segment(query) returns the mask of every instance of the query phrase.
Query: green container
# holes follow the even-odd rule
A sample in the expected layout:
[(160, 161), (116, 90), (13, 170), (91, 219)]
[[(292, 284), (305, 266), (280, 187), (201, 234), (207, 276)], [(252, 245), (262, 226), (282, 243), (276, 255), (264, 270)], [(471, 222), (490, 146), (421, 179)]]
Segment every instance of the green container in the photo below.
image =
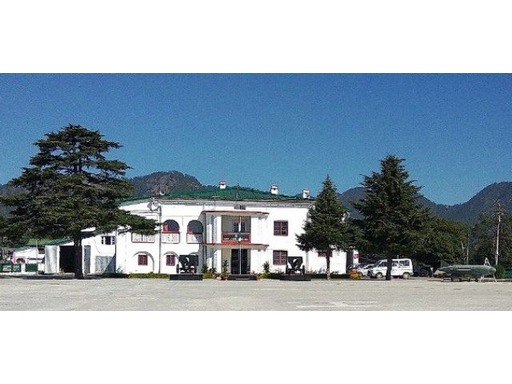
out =
[(503, 277), (507, 279), (512, 279), (512, 268), (505, 268), (504, 274)]
[(13, 264), (12, 267), (12, 272), (21, 272), (21, 264)]
[(25, 271), (28, 272), (37, 272), (38, 270), (38, 264), (26, 264), (25, 267)]
[(0, 264), (0, 273), (11, 273), (12, 271), (12, 264)]

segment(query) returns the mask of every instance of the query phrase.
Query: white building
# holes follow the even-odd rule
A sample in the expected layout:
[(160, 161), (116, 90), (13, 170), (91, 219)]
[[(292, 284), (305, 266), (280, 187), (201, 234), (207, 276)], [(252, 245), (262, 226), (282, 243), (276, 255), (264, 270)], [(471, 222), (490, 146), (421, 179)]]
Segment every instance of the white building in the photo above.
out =
[[(218, 188), (213, 188), (169, 194), (164, 196), (132, 199), (123, 202), (119, 208), (163, 223), (157, 234), (149, 236), (120, 231), (116, 233), (102, 234), (83, 240), (85, 274), (100, 274), (105, 272), (130, 273), (155, 273), (176, 274), (179, 255), (198, 255), (200, 271), (204, 265), (221, 273), (223, 264), (226, 260), (230, 274), (246, 274), (262, 272), (264, 263), (268, 261), (271, 272), (285, 272), (287, 256), (302, 256), (307, 272), (325, 272), (326, 265), (325, 256), (314, 252), (303, 252), (297, 246), (296, 234), (302, 233), (307, 214), (314, 201), (309, 198), (309, 192), (305, 190), (303, 196), (293, 197), (279, 195), (277, 186), (273, 185), (269, 193), (245, 188), (228, 187), (222, 182)], [(331, 272), (346, 273), (347, 252), (334, 252), (331, 261)], [(53, 260), (60, 258), (54, 255)]]
[[(287, 256), (302, 256), (307, 271), (322, 272), (326, 267), (325, 257), (315, 252), (304, 252), (297, 247), (296, 234), (302, 233), (308, 211), (313, 203), (306, 190), (304, 197), (279, 196), (277, 186), (273, 185), (269, 193), (243, 188), (227, 188), (224, 182), (217, 188), (179, 193), (174, 193), (156, 198), (143, 198), (127, 201), (121, 204), (122, 209), (162, 222), (161, 232), (151, 236), (144, 236), (131, 233), (118, 233), (116, 243), (116, 271), (127, 273), (176, 273), (176, 266), (179, 255), (198, 255), (200, 269), (204, 264), (220, 273), (224, 261), (228, 262), (228, 272), (234, 274), (262, 273), (264, 263), (268, 261), (271, 271), (285, 272)], [(331, 260), (331, 272), (346, 273), (346, 252), (335, 252)]]

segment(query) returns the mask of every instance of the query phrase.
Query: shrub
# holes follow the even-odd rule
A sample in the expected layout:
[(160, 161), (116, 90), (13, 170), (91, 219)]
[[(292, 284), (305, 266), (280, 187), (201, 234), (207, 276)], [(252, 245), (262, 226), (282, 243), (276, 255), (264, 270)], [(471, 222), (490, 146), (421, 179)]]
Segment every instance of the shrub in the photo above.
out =
[(148, 273), (134, 273), (128, 275), (128, 278), (148, 278), (165, 279), (169, 279), (169, 274)]
[(227, 278), (229, 274), (228, 267), (228, 261), (226, 260), (224, 260), (222, 264), (222, 268), (221, 275), (222, 278)]
[(500, 266), (499, 264), (495, 266), (496, 269), (495, 276), (497, 279), (501, 279), (504, 278), (505, 270), (505, 269), (501, 264)]
[(209, 268), (211, 269), (206, 269), (206, 271), (201, 273), (203, 274), (203, 277), (205, 279), (213, 279), (217, 277), (217, 275), (215, 271), (215, 268)]

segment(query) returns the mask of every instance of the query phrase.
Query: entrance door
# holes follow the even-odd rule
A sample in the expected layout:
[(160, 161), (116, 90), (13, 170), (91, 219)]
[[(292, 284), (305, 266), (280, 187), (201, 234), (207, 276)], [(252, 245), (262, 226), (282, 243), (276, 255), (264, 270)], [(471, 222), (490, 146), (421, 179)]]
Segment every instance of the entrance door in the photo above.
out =
[[(231, 274), (250, 274), (250, 265), (248, 255), (248, 249), (231, 249)], [(241, 253), (241, 258), (239, 257)]]

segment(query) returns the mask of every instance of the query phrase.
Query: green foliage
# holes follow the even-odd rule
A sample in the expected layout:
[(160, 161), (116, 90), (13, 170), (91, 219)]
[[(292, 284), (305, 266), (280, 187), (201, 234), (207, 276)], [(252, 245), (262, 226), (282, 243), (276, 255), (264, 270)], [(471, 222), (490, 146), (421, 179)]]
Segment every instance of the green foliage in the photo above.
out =
[[(425, 229), (430, 217), (430, 212), (419, 203), (417, 198), (420, 188), (415, 186), (412, 182), (408, 181), (409, 175), (402, 164), (404, 160), (392, 155), (388, 155), (381, 162), (381, 169), (379, 173), (373, 172), (371, 176), (366, 176), (362, 184), (365, 189), (365, 197), (353, 205), (362, 213), (363, 220), (358, 221), (362, 232), (362, 237), (358, 245), (359, 249), (368, 253), (385, 255), (389, 259), (399, 256), (407, 256), (413, 254), (421, 249), (425, 234)], [(390, 280), (390, 262), (386, 278)]]
[(322, 190), (316, 199), (313, 207), (309, 210), (308, 214), (309, 218), (303, 227), (304, 231), (302, 234), (296, 236), (298, 248), (304, 251), (312, 251), (310, 250), (325, 251), (327, 254), (326, 260), (327, 272), (327, 279), (330, 275), (330, 258), (334, 249), (339, 250), (347, 249), (349, 245), (350, 239), (348, 231), (347, 216), (347, 209), (341, 202), (337, 194), (336, 189), (328, 175), (324, 182)]
[(263, 272), (258, 274), (259, 277), (262, 278), (269, 278), (270, 274), (271, 276), (270, 267), (270, 263), (267, 261), (265, 261), (263, 265)]
[(57, 132), (48, 133), (45, 138), (34, 143), (39, 147), (39, 152), (29, 160), (31, 167), (24, 168), (21, 176), (12, 180), (10, 184), (15, 187), (19, 187), (20, 192), (2, 199), (7, 206), (14, 207), (9, 223), (11, 232), (20, 237), (29, 234), (33, 237), (46, 238), (72, 238), (75, 246), (75, 277), (83, 277), (82, 259), (80, 255), (82, 238), (96, 233), (85, 234), (82, 230), (95, 227), (97, 232), (108, 232), (116, 229), (120, 226), (135, 232), (146, 233), (155, 233), (156, 222), (118, 209), (118, 201), (131, 195), (132, 187), (123, 177), (128, 166), (119, 160), (108, 160), (105, 155), (109, 151), (120, 147), (119, 143), (104, 140), (98, 131), (91, 131), (78, 125), (70, 125)]
[(229, 274), (228, 265), (228, 261), (226, 260), (225, 259), (222, 263), (221, 277), (226, 278), (227, 278)]
[(434, 217), (427, 223), (425, 230), (425, 235), (422, 244), (416, 253), (410, 255), (416, 260), (432, 266), (439, 267), (442, 261), (448, 264), (466, 264), (466, 251), (468, 244), (468, 237), (470, 229), (467, 225), (446, 219)]
[(503, 279), (505, 274), (505, 269), (503, 265), (499, 264), (494, 266), (496, 268), (495, 277), (498, 279)]
[[(491, 211), (480, 215), (479, 222), (473, 227), (471, 237), (471, 247), (473, 260), (479, 264), (483, 263), (486, 257), (491, 261), (491, 264), (495, 264), (496, 244), (498, 218), (495, 211)], [(499, 243), (499, 263), (507, 267), (512, 266), (512, 215), (507, 212), (503, 212), (501, 217)]]
[(151, 273), (133, 273), (128, 275), (128, 278), (140, 278), (159, 279), (169, 279), (170, 275), (169, 274), (153, 273), (149, 272)]
[(203, 274), (203, 278), (206, 279), (211, 279), (216, 278), (216, 273), (215, 268), (208, 268), (206, 264), (205, 263), (202, 267), (201, 272)]

